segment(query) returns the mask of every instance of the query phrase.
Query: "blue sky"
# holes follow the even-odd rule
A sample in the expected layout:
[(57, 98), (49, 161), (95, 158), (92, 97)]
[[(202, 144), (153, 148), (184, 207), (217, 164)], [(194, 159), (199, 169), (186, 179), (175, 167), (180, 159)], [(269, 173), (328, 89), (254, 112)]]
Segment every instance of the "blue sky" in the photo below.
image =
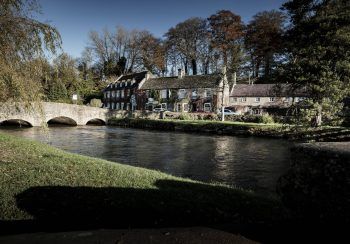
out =
[(61, 34), (63, 42), (63, 50), (74, 57), (79, 57), (83, 49), (88, 43), (88, 34), (90, 30), (95, 30), (100, 31), (106, 27), (111, 31), (118, 25), (122, 26), (128, 29), (145, 29), (160, 37), (172, 26), (191, 17), (201, 17), (206, 18), (222, 9), (228, 9), (235, 13), (240, 15), (246, 24), (254, 14), (261, 11), (274, 9), (278, 9), (287, 0), (175, 0), (171, 1), (165, 0), (125, 0), (123, 1), (115, 0), (39, 0), (41, 5), (43, 14), (38, 16), (38, 19), (49, 23), (57, 28)]

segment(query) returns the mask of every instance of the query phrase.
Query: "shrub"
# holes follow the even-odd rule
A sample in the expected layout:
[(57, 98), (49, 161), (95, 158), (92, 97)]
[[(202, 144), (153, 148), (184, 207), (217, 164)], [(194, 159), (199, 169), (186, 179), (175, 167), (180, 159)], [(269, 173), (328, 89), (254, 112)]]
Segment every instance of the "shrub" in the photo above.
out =
[(185, 113), (181, 113), (178, 118), (180, 120), (191, 120), (191, 116), (189, 114)]
[(274, 123), (274, 121), (273, 117), (272, 117), (268, 115), (264, 115), (256, 117), (258, 118), (258, 123), (262, 123), (267, 124)]
[(96, 98), (90, 100), (90, 106), (95, 107), (102, 107), (102, 103), (101, 99), (94, 99)]

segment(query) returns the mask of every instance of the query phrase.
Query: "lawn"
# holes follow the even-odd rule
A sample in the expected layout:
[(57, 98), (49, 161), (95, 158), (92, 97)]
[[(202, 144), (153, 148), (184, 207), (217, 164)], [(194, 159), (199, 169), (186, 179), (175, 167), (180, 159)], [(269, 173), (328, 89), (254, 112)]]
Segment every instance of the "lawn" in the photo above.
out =
[(286, 218), (287, 214), (278, 199), (272, 199), (249, 192), (222, 185), (208, 184), (168, 175), (157, 171), (134, 167), (85, 156), (65, 152), (44, 144), (0, 133), (0, 233), (46, 230), (65, 230), (95, 228), (140, 228), (191, 226), (233, 226), (244, 229), (248, 226), (267, 226), (278, 223)]

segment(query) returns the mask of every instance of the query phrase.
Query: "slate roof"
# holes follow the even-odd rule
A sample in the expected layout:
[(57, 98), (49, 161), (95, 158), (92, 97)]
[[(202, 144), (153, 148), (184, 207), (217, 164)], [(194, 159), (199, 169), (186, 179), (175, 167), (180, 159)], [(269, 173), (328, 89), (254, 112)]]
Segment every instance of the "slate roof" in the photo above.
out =
[[(102, 92), (116, 89), (132, 88), (137, 87), (138, 83), (140, 83), (145, 77), (148, 71), (141, 71), (143, 72), (134, 73), (121, 76), (119, 79), (115, 79), (113, 82), (109, 82), (108, 86), (102, 90), (104, 91)], [(130, 84), (122, 88), (123, 87), (116, 87), (119, 83), (128, 81), (129, 80), (133, 80), (134, 78), (136, 82), (134, 84), (130, 85)]]
[(148, 71), (144, 71), (136, 73), (135, 73), (124, 75), (123, 76), (119, 78), (117, 82), (123, 81), (127, 81), (128, 79), (132, 80), (132, 78), (133, 80), (134, 78), (137, 83), (139, 82), (143, 79), (144, 79)]
[(153, 78), (146, 80), (140, 89), (148, 90), (155, 89), (181, 89), (204, 88), (213, 88), (218, 87), (221, 79), (220, 75), (193, 75), (189, 76), (185, 76), (179, 79), (178, 76), (171, 77), (167, 77)]
[(305, 89), (301, 88), (293, 91), (291, 84), (284, 83), (282, 84), (252, 84), (254, 85), (248, 84), (239, 84), (235, 85), (235, 86), (230, 94), (230, 96), (237, 97), (275, 97), (273, 96), (282, 97), (306, 97), (307, 93)]

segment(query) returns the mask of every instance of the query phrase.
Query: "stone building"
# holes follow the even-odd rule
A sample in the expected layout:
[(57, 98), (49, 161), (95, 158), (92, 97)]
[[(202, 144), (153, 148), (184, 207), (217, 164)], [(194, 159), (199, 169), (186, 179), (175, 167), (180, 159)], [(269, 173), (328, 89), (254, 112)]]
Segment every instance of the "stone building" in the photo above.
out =
[(155, 77), (149, 72), (145, 71), (137, 73), (121, 76), (111, 83), (104, 90), (104, 107), (115, 110), (165, 110), (177, 112), (218, 112), (222, 105), (235, 111), (241, 114), (254, 114), (277, 113), (304, 99), (308, 96), (304, 89), (292, 89), (291, 84), (236, 84), (235, 79), (231, 82), (232, 86), (230, 88), (227, 79), (224, 83), (225, 76), (220, 74), (204, 75), (185, 75), (183, 71), (179, 70), (178, 76), (168, 77)]
[(137, 106), (138, 105), (137, 100), (140, 83), (152, 75), (148, 71), (142, 71), (144, 72), (135, 73), (127, 75), (123, 75), (118, 78), (114, 81), (108, 84), (108, 85), (103, 91), (104, 97), (103, 101), (104, 103), (104, 107), (111, 109), (120, 110), (131, 110), (142, 109)]
[(293, 103), (297, 103), (303, 100), (307, 97), (307, 93), (305, 89), (299, 89), (295, 90), (290, 84), (284, 83), (282, 84), (237, 84), (233, 85), (230, 92), (229, 101), (229, 107), (235, 111), (242, 114), (257, 114), (255, 115), (270, 113), (274, 113), (287, 108), (290, 107)]
[(224, 83), (221, 75), (217, 74), (209, 75), (193, 75), (189, 76), (185, 75), (183, 71), (179, 70), (178, 76), (153, 78), (147, 79), (141, 83), (140, 92), (147, 100), (144, 105), (146, 110), (153, 110), (154, 108), (158, 108), (170, 111), (181, 112), (214, 112), (219, 108), (221, 108), (222, 100), (222, 92), (224, 89), (224, 106), (227, 106), (229, 101), (229, 87), (227, 84), (224, 88)]

